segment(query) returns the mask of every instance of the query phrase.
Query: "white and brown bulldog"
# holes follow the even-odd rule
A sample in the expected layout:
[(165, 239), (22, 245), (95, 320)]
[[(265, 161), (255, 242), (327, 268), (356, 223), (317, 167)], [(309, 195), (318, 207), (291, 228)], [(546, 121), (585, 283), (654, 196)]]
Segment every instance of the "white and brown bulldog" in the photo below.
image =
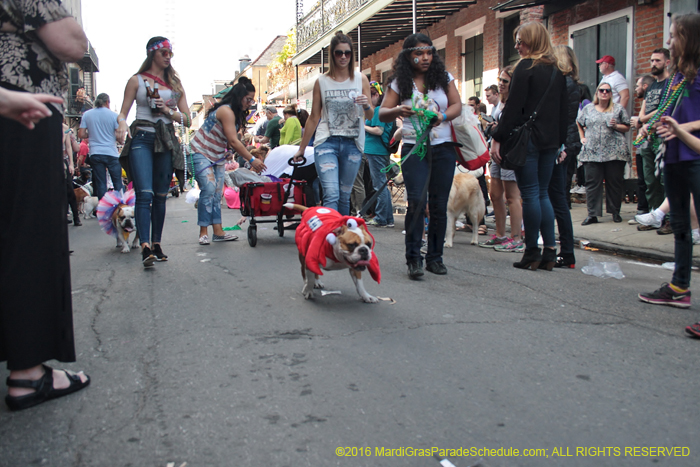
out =
[(134, 216), (134, 207), (126, 204), (119, 204), (112, 215), (112, 224), (114, 225), (117, 235), (117, 246), (122, 248), (121, 253), (129, 253), (130, 249), (128, 241), (131, 234), (135, 234), (131, 246), (132, 249), (138, 247), (139, 239)]
[(381, 278), (378, 260), (374, 252), (374, 238), (367, 229), (363, 219), (341, 215), (337, 211), (323, 207), (307, 208), (299, 205), (287, 203), (286, 208), (303, 212), (301, 222), (296, 231), (295, 239), (298, 249), (304, 286), (301, 292), (307, 300), (313, 298), (315, 289), (321, 289), (325, 287), (319, 280), (319, 276), (323, 274), (321, 269), (328, 271), (343, 269), (348, 269), (361, 299), (367, 303), (375, 303), (379, 300), (367, 292), (362, 281), (362, 272), (368, 269), (373, 279), (379, 283)]

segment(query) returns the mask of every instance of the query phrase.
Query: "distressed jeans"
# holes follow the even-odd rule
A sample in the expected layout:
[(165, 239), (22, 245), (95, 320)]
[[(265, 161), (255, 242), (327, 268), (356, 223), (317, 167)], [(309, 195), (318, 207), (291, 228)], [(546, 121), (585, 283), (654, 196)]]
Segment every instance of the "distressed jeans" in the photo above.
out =
[(221, 200), (223, 189), (225, 170), (225, 165), (212, 165), (212, 162), (200, 153), (194, 153), (192, 156), (194, 165), (195, 177), (201, 191), (198, 204), (198, 225), (201, 227), (207, 227), (211, 225), (222, 223), (221, 210)]
[(336, 210), (342, 215), (349, 215), (350, 209), (350, 199), (354, 182), (362, 160), (362, 154), (356, 145), (354, 139), (340, 136), (332, 136), (314, 149), (315, 164), (323, 192), (323, 206)]
[(138, 131), (132, 141), (129, 157), (130, 174), (133, 180), (135, 191), (135, 216), (140, 243), (160, 243), (163, 229), (166, 211), (166, 200), (173, 173), (171, 151), (156, 153), (153, 150), (155, 138), (155, 133)]

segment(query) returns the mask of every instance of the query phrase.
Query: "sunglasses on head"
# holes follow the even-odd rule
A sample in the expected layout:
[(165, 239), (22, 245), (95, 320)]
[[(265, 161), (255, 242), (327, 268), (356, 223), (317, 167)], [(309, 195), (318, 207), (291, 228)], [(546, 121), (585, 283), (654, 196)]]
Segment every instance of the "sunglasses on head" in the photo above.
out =
[(335, 56), (339, 58), (343, 56), (351, 57), (352, 55), (352, 51), (350, 50), (335, 50), (334, 53)]

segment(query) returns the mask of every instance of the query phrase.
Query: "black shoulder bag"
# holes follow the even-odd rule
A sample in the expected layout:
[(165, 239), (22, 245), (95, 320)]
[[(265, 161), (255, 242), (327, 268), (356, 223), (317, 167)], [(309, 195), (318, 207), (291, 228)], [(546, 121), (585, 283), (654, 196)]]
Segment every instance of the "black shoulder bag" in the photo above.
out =
[(510, 133), (506, 140), (503, 141), (500, 153), (502, 158), (501, 167), (509, 170), (513, 170), (524, 166), (526, 161), (528, 145), (531, 137), (532, 126), (544, 101), (552, 87), (558, 70), (555, 65), (549, 85), (533, 113), (527, 121), (521, 125), (514, 128)]

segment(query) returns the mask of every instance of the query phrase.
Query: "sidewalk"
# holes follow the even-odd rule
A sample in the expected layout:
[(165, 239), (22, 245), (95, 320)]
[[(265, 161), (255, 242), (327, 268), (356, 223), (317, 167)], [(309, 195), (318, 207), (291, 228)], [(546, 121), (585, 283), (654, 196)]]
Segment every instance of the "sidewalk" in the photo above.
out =
[[(636, 203), (622, 204), (621, 211), (622, 223), (614, 223), (610, 214), (599, 218), (599, 223), (586, 226), (581, 225), (587, 214), (586, 205), (572, 203), (571, 212), (575, 241), (578, 248), (580, 241), (589, 241), (589, 248), (594, 248), (607, 252), (621, 254), (664, 262), (674, 262), (674, 240), (673, 235), (658, 235), (655, 230), (649, 231), (637, 231), (637, 225), (629, 225), (628, 220), (633, 219), (636, 212)], [(700, 266), (700, 248), (695, 248), (693, 254), (693, 262), (694, 266)], [(494, 229), (495, 225), (492, 217), (486, 218), (486, 222), (490, 229)]]

